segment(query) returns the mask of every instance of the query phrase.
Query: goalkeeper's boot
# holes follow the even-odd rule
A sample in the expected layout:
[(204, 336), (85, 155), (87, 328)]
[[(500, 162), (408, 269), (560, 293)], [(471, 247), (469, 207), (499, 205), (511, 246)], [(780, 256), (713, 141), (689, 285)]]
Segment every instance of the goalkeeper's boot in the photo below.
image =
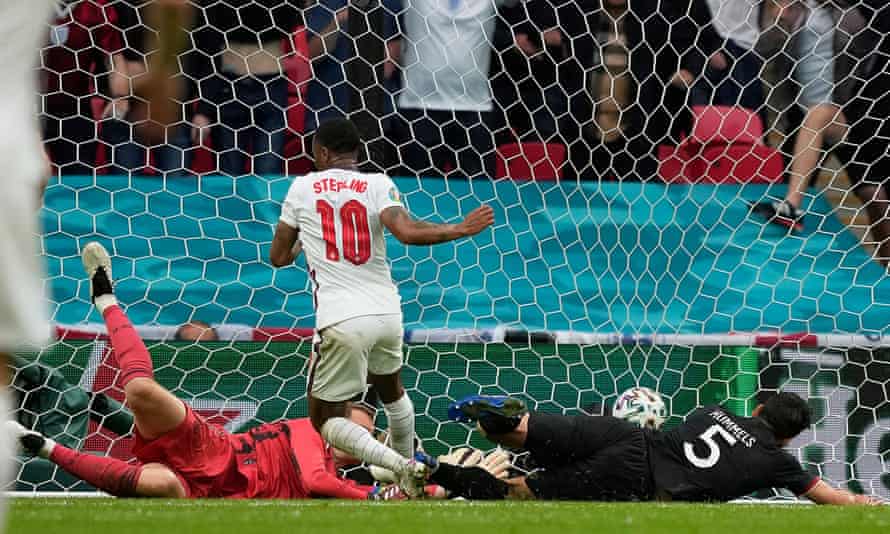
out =
[(409, 498), (419, 498), (424, 496), (426, 486), (429, 475), (429, 469), (427, 465), (416, 459), (411, 459), (408, 465), (398, 477), (398, 485)]
[(785, 228), (795, 232), (803, 231), (803, 212), (798, 208), (792, 205), (783, 199), (782, 201), (766, 202), (751, 205), (751, 212), (764, 218), (768, 222)]
[(472, 395), (450, 405), (448, 413), (451, 420), (468, 423), (476, 421), (488, 434), (502, 434), (510, 432), (516, 428), (523, 417), (528, 411), (524, 402), (516, 398), (501, 396)]
[(113, 290), (111, 264), (111, 259), (106, 249), (99, 242), (90, 242), (83, 249), (81, 255), (84, 268), (91, 282), (91, 296), (94, 302), (97, 297), (109, 294), (113, 294)]
[(90, 242), (83, 249), (81, 255), (84, 268), (90, 280), (91, 288), (91, 299), (101, 314), (111, 305), (116, 305), (117, 301), (114, 295), (111, 265), (111, 259), (106, 249), (97, 242)]
[(55, 441), (42, 435), (38, 432), (28, 429), (16, 421), (10, 420), (5, 423), (7, 432), (20, 446), (25, 451), (36, 456), (48, 459), (55, 445)]

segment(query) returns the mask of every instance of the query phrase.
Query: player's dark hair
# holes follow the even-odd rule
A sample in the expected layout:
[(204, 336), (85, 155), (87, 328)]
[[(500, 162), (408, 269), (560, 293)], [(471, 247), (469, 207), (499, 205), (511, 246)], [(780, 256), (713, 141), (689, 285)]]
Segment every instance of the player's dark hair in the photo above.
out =
[(798, 435), (811, 424), (811, 413), (810, 408), (806, 401), (796, 394), (788, 392), (780, 392), (770, 398), (764, 403), (759, 416), (769, 424), (778, 439), (789, 439)]
[(347, 154), (357, 152), (361, 144), (361, 138), (358, 129), (352, 121), (344, 118), (336, 118), (321, 123), (315, 133), (315, 140), (319, 145), (324, 147), (336, 154)]

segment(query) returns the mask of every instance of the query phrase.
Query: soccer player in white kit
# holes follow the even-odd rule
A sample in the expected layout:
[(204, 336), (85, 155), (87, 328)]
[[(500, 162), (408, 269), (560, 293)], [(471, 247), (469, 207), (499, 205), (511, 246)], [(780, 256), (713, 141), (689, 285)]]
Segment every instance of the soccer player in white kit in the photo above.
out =
[[(4, 76), (0, 86), (0, 113), (4, 126), (0, 131), (0, 160), (4, 164), (3, 194), (0, 198), (0, 297), (0, 393), (0, 418), (9, 419), (11, 407), (8, 389), (8, 353), (18, 349), (40, 347), (46, 343), (50, 333), (42, 284), (44, 270), (39, 260), (37, 243), (38, 235), (37, 216), (47, 170), (36, 114), (38, 88), (36, 74), (40, 47), (47, 38), (48, 21), (55, 2), (51, 0), (33, 0), (26, 2), (3, 2), (0, 6), (0, 34), (4, 43), (0, 50), (0, 72)], [(4, 485), (10, 476), (13, 445), (8, 432), (0, 432), (0, 480)], [(2, 517), (5, 507), (0, 506), (0, 530), (5, 523)]]
[[(301, 251), (305, 252), (308, 271), (315, 285), (316, 335), (309, 380), (309, 410), (312, 423), (329, 444), (370, 464), (391, 470), (398, 478), (400, 487), (410, 496), (420, 496), (426, 467), (414, 461), (414, 408), (400, 381), (403, 330), (400, 299), (387, 262), (384, 226), (404, 244), (430, 245), (475, 235), (494, 223), (492, 208), (480, 205), (458, 224), (435, 224), (411, 219), (392, 180), (384, 174), (358, 172), (357, 158), (362, 140), (355, 126), (346, 119), (335, 119), (318, 126), (312, 148), (317, 171), (295, 179), (284, 201), (270, 251), (270, 262), (277, 267), (290, 266)], [(390, 429), (391, 448), (375, 440), (367, 430), (347, 419), (348, 400), (365, 391), (368, 381), (375, 386), (383, 402)]]

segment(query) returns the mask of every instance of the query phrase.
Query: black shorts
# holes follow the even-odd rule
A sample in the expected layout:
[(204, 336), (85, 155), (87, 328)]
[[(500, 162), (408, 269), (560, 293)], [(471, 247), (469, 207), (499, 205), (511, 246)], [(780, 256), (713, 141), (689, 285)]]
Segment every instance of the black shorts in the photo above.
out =
[(567, 416), (531, 413), (528, 424), (528, 433), (525, 446), (541, 470), (529, 474), (525, 482), (537, 498), (545, 500), (577, 500), (622, 501), (647, 500), (651, 498), (651, 475), (648, 462), (648, 450), (643, 430), (635, 425), (613, 417)]

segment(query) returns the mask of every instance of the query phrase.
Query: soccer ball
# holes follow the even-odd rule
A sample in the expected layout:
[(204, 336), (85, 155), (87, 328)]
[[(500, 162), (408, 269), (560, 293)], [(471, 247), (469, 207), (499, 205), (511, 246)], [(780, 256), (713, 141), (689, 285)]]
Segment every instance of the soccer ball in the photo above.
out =
[(664, 401), (659, 393), (649, 388), (643, 387), (633, 387), (620, 394), (613, 407), (613, 416), (626, 420), (643, 428), (658, 429), (662, 426), (668, 416)]

